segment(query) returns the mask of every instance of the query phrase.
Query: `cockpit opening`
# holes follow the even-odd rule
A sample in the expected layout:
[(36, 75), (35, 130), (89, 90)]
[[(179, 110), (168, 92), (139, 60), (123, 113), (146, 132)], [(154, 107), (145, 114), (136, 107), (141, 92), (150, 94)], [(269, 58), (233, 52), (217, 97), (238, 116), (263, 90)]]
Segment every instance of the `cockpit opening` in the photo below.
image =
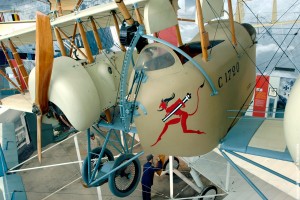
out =
[(154, 46), (150, 46), (142, 51), (137, 61), (135, 69), (138, 70), (144, 69), (146, 71), (152, 71), (166, 68), (171, 66), (175, 63), (175, 59), (173, 55), (165, 49), (160, 47)]
[[(187, 43), (179, 47), (182, 50), (186, 53), (192, 58), (202, 53), (201, 42), (190, 42), (192, 43)], [(210, 42), (210, 46), (209, 44), (208, 49), (210, 49), (219, 44), (223, 42), (225, 40), (211, 40)], [(183, 55), (176, 51), (175, 51), (178, 56), (179, 57), (182, 64), (186, 63), (189, 60), (183, 56)]]

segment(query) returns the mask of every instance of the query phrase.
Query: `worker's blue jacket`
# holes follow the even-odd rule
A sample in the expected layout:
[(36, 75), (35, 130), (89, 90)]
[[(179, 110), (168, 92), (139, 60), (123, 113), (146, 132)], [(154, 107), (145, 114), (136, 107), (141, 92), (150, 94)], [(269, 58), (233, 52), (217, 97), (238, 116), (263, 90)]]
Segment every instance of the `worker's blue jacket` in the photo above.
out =
[(155, 171), (158, 171), (162, 169), (162, 163), (163, 162), (159, 161), (158, 160), (157, 167), (154, 167), (151, 162), (148, 162), (144, 164), (143, 168), (143, 172), (142, 181), (141, 180), (142, 185), (144, 185), (150, 187), (153, 185), (153, 180)]

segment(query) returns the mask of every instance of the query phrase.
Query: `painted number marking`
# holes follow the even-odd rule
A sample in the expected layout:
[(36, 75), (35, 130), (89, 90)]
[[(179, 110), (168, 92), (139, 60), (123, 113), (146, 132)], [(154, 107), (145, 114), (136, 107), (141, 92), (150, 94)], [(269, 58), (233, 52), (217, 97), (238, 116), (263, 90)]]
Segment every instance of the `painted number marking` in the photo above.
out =
[(237, 62), (236, 65), (233, 66), (227, 70), (224, 74), (225, 75), (220, 76), (218, 79), (218, 84), (219, 88), (223, 87), (224, 83), (226, 84), (227, 83), (231, 80), (232, 80), (233, 77), (237, 75), (238, 72), (239, 74), (239, 62)]

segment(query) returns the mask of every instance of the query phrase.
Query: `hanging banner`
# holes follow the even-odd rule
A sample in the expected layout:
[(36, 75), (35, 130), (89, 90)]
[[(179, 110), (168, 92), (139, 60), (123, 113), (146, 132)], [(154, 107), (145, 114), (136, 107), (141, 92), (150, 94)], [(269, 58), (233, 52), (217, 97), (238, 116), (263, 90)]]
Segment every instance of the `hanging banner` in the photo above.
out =
[(254, 97), (253, 116), (258, 117), (265, 117), (266, 112), (266, 108), (267, 98), (268, 93), (269, 79), (271, 77), (267, 76), (257, 75), (256, 78), (256, 84), (254, 96)]
[(157, 34), (156, 32), (156, 37), (157, 37), (166, 41), (174, 45), (174, 46), (178, 46), (178, 40), (176, 34), (176, 28), (177, 27), (173, 26), (169, 28), (168, 28), (158, 32)]

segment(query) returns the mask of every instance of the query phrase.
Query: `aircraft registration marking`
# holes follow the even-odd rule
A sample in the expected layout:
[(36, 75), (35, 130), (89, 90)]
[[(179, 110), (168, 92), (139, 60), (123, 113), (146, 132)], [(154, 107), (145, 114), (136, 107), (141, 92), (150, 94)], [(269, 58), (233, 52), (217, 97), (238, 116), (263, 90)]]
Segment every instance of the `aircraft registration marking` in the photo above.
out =
[(222, 88), (224, 84), (223, 77), (225, 81), (225, 83), (227, 83), (231, 80), (232, 80), (233, 77), (237, 75), (238, 72), (239, 74), (239, 62), (237, 62), (236, 65), (232, 66), (226, 71), (225, 71), (224, 75), (223, 75), (218, 78), (218, 84), (219, 88)]

